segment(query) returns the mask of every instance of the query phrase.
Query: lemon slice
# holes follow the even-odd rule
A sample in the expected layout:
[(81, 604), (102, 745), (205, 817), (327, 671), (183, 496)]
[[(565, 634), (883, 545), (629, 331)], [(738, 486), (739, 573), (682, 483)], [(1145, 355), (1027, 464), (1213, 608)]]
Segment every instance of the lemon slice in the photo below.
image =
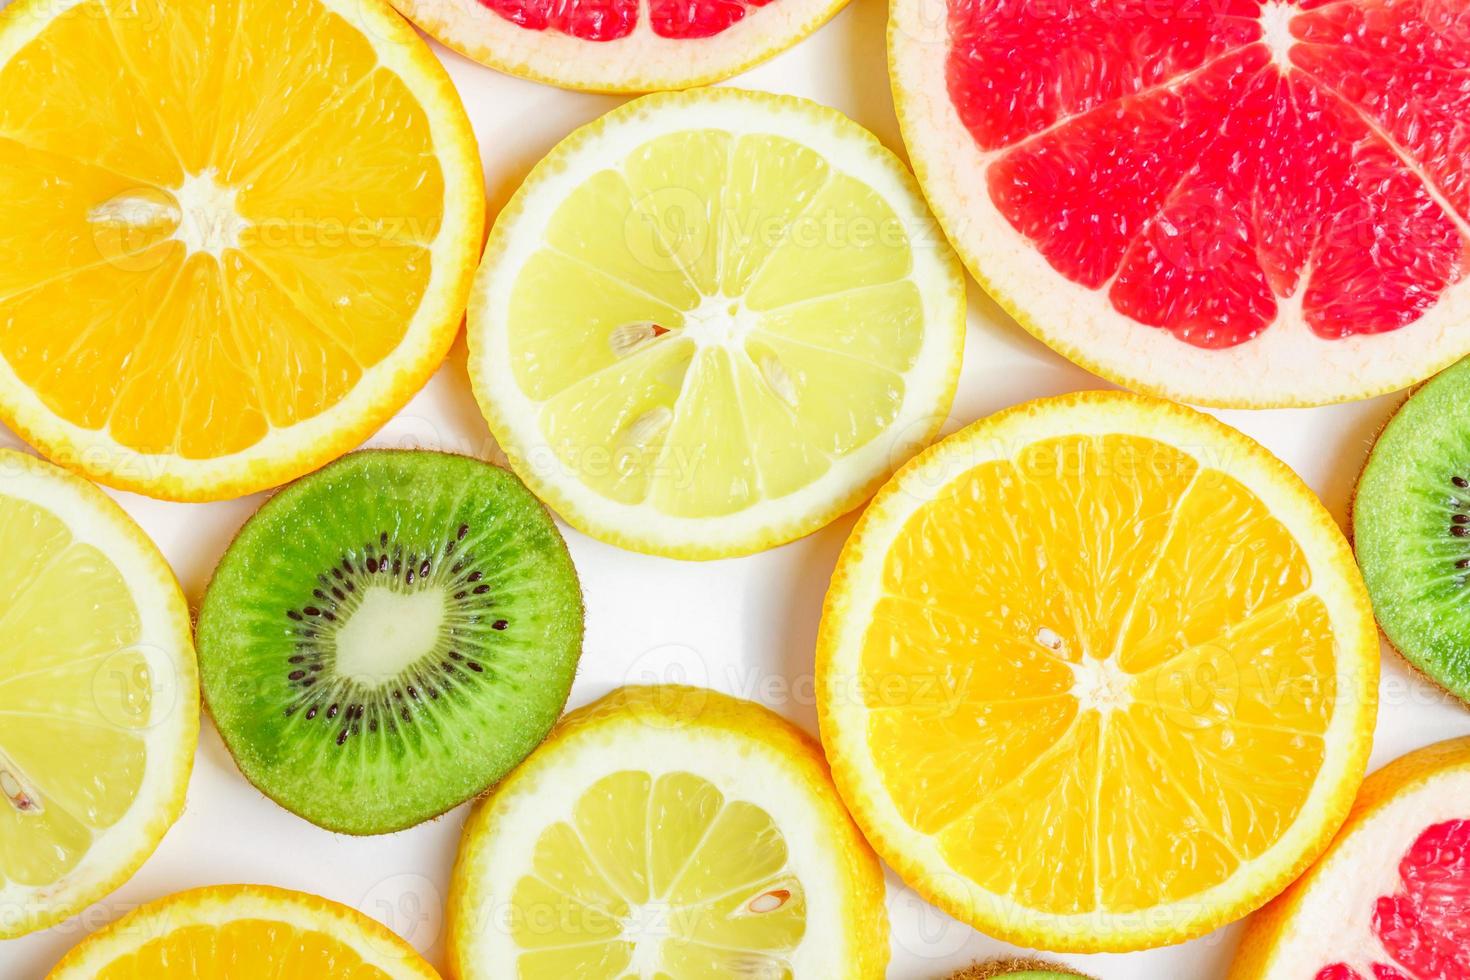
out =
[(199, 729), (199, 695), (187, 608), (175, 577), (155, 547), (119, 507), (89, 483), (27, 455), (0, 450), (0, 594), (6, 597), (0, 616), (0, 938), (16, 936), (57, 923), (121, 885), (147, 859), (182, 810)]
[(1161, 400), (1105, 391), (1027, 403), (977, 423), (923, 453), (880, 492), (853, 532), (834, 574), (819, 633), (816, 680), (823, 739), (838, 787), (878, 852), (919, 892), (974, 927), (1018, 945), (1062, 951), (1122, 951), (1181, 942), (1242, 917), (1279, 892), (1325, 848), (1345, 817), (1365, 769), (1376, 715), (1379, 646), (1366, 591), (1342, 532), (1313, 494), (1285, 465), (1242, 434), (1207, 416)]
[(512, 974), (522, 980), (668, 980), (724, 980), (734, 977), (834, 979), (882, 977), (889, 950), (880, 866), (837, 799), (820, 752), (810, 738), (761, 706), (692, 687), (628, 687), (568, 716), (543, 746), (477, 809), (466, 826), (449, 902), (451, 957), (460, 980), (496, 980)]
[(438, 975), (408, 944), (375, 921), (353, 909), (312, 895), (265, 886), (230, 885), (201, 888), (176, 894), (141, 907), (75, 947), (51, 973), (48, 980), (161, 980), (166, 977), (194, 980), (258, 980), (299, 977), (326, 980), (438, 980)]
[(165, 0), (18, 0), (0, 13), (0, 417), (54, 460), (114, 486), (177, 500), (217, 500), (271, 487), (315, 469), (364, 440), (404, 404), (443, 360), (462, 317), (485, 225), (483, 179), (469, 121), (443, 68), (420, 37), (381, 0), (228, 0), (176, 3)]
[(469, 318), (470, 369), (478, 399), (515, 470), (572, 524), (595, 537), (633, 549), (687, 558), (712, 558), (761, 550), (806, 534), (854, 506), (937, 430), (953, 399), (962, 348), (965, 304), (961, 268), (927, 212), (911, 175), (871, 135), (838, 113), (804, 100), (724, 88), (642, 98), (573, 133), (538, 165), (497, 221), (472, 297)]

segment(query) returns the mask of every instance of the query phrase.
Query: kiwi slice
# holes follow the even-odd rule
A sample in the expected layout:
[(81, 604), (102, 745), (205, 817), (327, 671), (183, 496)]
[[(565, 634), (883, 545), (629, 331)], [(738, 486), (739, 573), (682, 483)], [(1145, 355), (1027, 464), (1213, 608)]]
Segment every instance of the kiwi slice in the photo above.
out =
[(1359, 482), (1353, 508), (1353, 533), (1356, 552), (1379, 624), (1392, 645), (1418, 670), (1462, 700), (1470, 701), (1470, 363), (1470, 359), (1451, 367), (1415, 392), (1385, 426), (1372, 450)]
[(1085, 976), (1066, 967), (1046, 963), (1042, 961), (1029, 959), (1009, 959), (976, 964), (950, 976), (949, 980), (1080, 980), (1086, 980)]
[(564, 541), (543, 507), (513, 473), (471, 458), (425, 451), (365, 451), (351, 454), (278, 492), (246, 523), (219, 563), (202, 603), (197, 638), (204, 697), (226, 745), (247, 779), (283, 807), (324, 828), (352, 835), (403, 830), (440, 814), (493, 786), (541, 742), (566, 704), (580, 652), (584, 614), (578, 580)]

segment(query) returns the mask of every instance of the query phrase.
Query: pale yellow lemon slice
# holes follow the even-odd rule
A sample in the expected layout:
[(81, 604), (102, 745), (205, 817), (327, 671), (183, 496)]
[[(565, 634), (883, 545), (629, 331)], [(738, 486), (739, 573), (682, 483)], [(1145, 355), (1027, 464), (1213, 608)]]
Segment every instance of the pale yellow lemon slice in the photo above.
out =
[(889, 952), (882, 877), (876, 859), (842, 808), (816, 745), (800, 731), (759, 705), (696, 688), (663, 686), (625, 688), (568, 716), (543, 746), (478, 808), (466, 827), (450, 898), (450, 945), (455, 974), (464, 980), (669, 980), (726, 980), (737, 977), (825, 980), (881, 978)]
[(727, 88), (640, 98), (571, 135), (538, 165), (496, 223), (471, 303), (469, 318), (470, 371), (480, 403), (516, 471), (573, 525), (601, 539), (638, 550), (687, 558), (711, 558), (757, 551), (811, 532), (857, 504), (937, 430), (953, 399), (963, 339), (964, 293), (960, 267), (932, 221), (909, 173), (869, 134), (836, 112), (803, 100)]
[(199, 729), (198, 682), (187, 607), (174, 576), (154, 545), (120, 508), (95, 487), (55, 467), (14, 451), (0, 451), (0, 591), (5, 598), (0, 614), (0, 938), (23, 934), (58, 922), (121, 885), (151, 853), (182, 810)]

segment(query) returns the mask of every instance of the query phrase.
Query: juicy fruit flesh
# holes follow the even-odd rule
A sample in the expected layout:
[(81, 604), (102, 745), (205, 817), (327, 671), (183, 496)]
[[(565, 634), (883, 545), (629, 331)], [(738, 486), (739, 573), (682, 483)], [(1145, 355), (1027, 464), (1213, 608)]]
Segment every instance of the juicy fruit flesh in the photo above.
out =
[(720, 980), (734, 976), (792, 978), (789, 956), (805, 935), (806, 912), (802, 887), (789, 868), (785, 837), (764, 809), (746, 801), (728, 800), (711, 782), (685, 771), (659, 775), (630, 769), (604, 777), (582, 794), (570, 819), (551, 824), (537, 840), (531, 872), (517, 883), (512, 897), (511, 936), (522, 951), (517, 960), (519, 980), (554, 980), (574, 976), (594, 980)]
[(97, 835), (123, 818), (139, 791), (146, 766), (145, 730), (152, 717), (152, 681), (145, 657), (134, 649), (143, 632), (133, 596), (114, 563), (92, 546), (78, 542), (54, 514), (29, 502), (0, 494), (0, 546), (8, 557), (0, 571), (0, 594), (6, 597), (0, 628), (5, 643), (0, 648), (0, 885), (44, 886), (58, 881), (78, 865)]
[(1341, 962), (1322, 968), (1314, 980), (1460, 980), (1470, 975), (1470, 819), (1445, 822), (1425, 829), (1398, 863), (1401, 887), (1395, 894), (1377, 898), (1371, 927), (1389, 962), (1374, 961), (1365, 973)]
[(271, 432), (316, 416), (340, 402), (367, 371), (397, 348), (425, 292), (443, 208), (443, 179), (425, 113), (397, 74), (385, 69), (365, 35), (313, 0), (228, 0), (219, 4), (151, 6), (152, 0), (86, 0), (57, 17), (0, 69), (0, 247), (10, 258), (0, 273), (0, 355), (56, 416), (84, 429), (103, 430), (129, 450), (204, 459), (244, 451)]
[(988, 192), (997, 209), (1064, 277), (1090, 289), (1105, 290), (1113, 309), (1142, 325), (1163, 329), (1199, 348), (1225, 348), (1246, 342), (1282, 319), (1300, 318), (1318, 337), (1332, 339), (1397, 330), (1419, 319), (1465, 271), (1470, 211), (1470, 147), (1461, 122), (1470, 92), (1470, 15), (1460, 4), (1438, 0), (1352, 0), (1287, 4), (1271, 0), (1062, 1), (1041, 6), (1016, 0), (950, 0), (947, 74), (950, 99), (979, 147), (993, 158), (987, 173)]
[(457, 805), (499, 779), (541, 740), (564, 704), (580, 650), (581, 608), (576, 575), (553, 523), (526, 489), (509, 473), (479, 461), (434, 453), (369, 452), (352, 455), (276, 496), (242, 531), (212, 580), (200, 617), (199, 642), (205, 692), (219, 728), (245, 774), (267, 794), (309, 820), (353, 833), (380, 833), (415, 824)]
[(1463, 699), (1470, 699), (1470, 644), (1466, 638), (1464, 603), (1470, 584), (1470, 428), (1464, 424), (1464, 400), (1470, 390), (1470, 362), (1461, 362), (1418, 391), (1390, 421), (1375, 446), (1360, 482), (1353, 512), (1357, 555), (1379, 622), (1396, 649), (1432, 679)]
[(516, 382), (540, 407), (542, 429), (562, 462), (599, 495), (624, 504), (648, 504), (667, 514), (696, 518), (729, 514), (809, 485), (843, 456), (871, 442), (895, 420), (904, 400), (904, 372), (915, 363), (922, 340), (923, 313), (907, 234), (900, 219), (871, 187), (832, 168), (818, 153), (782, 137), (706, 130), (659, 136), (581, 184), (551, 217), (542, 246), (527, 261), (511, 293), (509, 316), (510, 344)]
[[(618, 40), (636, 32), (639, 20), (640, 0), (480, 0), (486, 7), (513, 24), (534, 31), (551, 30), (586, 41), (603, 42)], [(714, 37), (773, 0), (649, 0), (649, 25), (656, 36), (673, 39), (693, 39)]]
[(279, 977), (292, 976), (362, 980), (393, 980), (390, 974), (366, 962), (349, 945), (327, 934), (262, 917), (230, 921), (220, 925), (193, 924), (175, 929), (106, 964), (96, 975), (96, 980), (147, 980), (179, 974), (182, 967), (193, 980), (232, 980), (243, 977)]
[(1277, 842), (1299, 814), (1325, 758), (1324, 734), (1334, 712), (1336, 647), (1326, 608), (1315, 594), (1304, 554), (1290, 533), (1242, 483), (1169, 446), (1140, 436), (1063, 437), (1035, 443), (1011, 459), (978, 464), (913, 513), (887, 554), (879, 601), (861, 649), (861, 689), (869, 714), (867, 741), (876, 768), (903, 820), (933, 840), (955, 872), (1028, 908), (1056, 914), (1129, 911), (1182, 901), (1224, 881)]

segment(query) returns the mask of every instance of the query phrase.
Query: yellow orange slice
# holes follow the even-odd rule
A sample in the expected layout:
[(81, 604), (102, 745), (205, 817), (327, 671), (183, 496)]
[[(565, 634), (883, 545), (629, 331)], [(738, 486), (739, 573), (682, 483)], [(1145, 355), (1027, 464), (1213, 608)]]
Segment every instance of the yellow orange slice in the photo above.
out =
[(160, 980), (166, 976), (198, 980), (244, 980), (248, 978), (313, 978), (317, 980), (438, 980), (438, 975), (408, 944), (375, 921), (353, 909), (309, 894), (262, 886), (213, 886), (179, 893), (141, 907), (75, 947), (52, 972), (49, 980)]
[(19, 0), (0, 12), (0, 254), (0, 415), (52, 458), (112, 485), (173, 499), (218, 499), (272, 486), (311, 470), (365, 438), (410, 397), (443, 358), (462, 314), (484, 227), (484, 194), (475, 143), (457, 94), (427, 46), (381, 0), (187, 0)]
[(147, 537), (115, 503), (86, 481), (24, 454), (4, 450), (0, 455), (0, 594), (5, 597), (0, 613), (0, 939), (53, 925), (118, 887), (147, 859), (182, 810), (199, 729), (198, 681), (186, 603), (170, 568)]
[(884, 888), (878, 861), (840, 804), (817, 745), (805, 734), (759, 705), (700, 689), (673, 685), (624, 688), (568, 716), (543, 746), (480, 805), (466, 826), (450, 898), (450, 945), (455, 974), (463, 980), (668, 980), (727, 980), (738, 977), (802, 980), (879, 980), (889, 955)]
[(1241, 434), (1206, 416), (1160, 400), (1112, 393), (1087, 393), (1023, 405), (973, 425), (921, 455), (880, 491), (843, 552), (824, 611), (817, 662), (822, 735), (839, 789), (876, 848), (919, 892), (975, 927), (1019, 944), (1059, 950), (1123, 950), (1179, 942), (1244, 915), (1277, 893), (1322, 850), (1343, 819), (1365, 768), (1376, 704), (1377, 640), (1366, 595), (1344, 538), (1321, 504), (1288, 468)]

